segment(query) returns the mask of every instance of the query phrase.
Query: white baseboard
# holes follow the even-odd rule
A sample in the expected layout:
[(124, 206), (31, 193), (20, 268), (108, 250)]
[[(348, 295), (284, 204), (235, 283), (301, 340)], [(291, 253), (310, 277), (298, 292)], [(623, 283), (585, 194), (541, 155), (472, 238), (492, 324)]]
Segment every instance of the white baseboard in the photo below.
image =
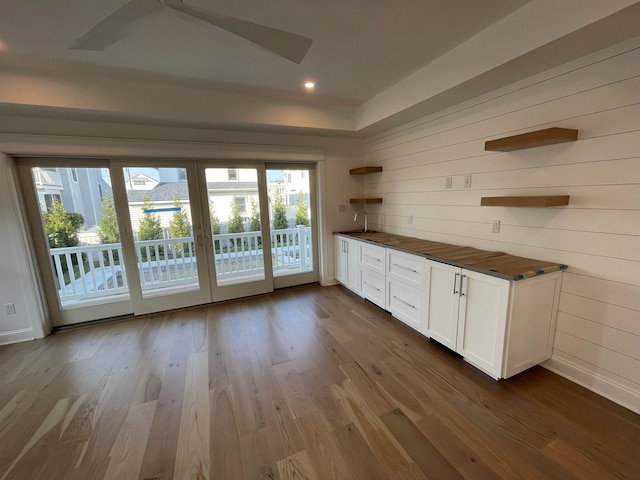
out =
[(553, 357), (541, 365), (545, 368), (606, 398), (636, 413), (640, 414), (640, 392), (632, 390), (625, 386), (621, 385), (616, 382), (588, 370), (580, 366), (561, 358)]
[(26, 328), (28, 329), (23, 329), (0, 333), (0, 345), (3, 345), (20, 342), (34, 340), (36, 336), (32, 328)]

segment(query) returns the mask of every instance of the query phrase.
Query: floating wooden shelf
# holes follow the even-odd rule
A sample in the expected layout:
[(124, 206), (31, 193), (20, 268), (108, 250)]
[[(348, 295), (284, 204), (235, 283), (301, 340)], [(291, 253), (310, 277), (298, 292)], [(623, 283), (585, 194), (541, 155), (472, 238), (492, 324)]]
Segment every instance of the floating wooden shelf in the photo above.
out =
[(562, 195), (558, 196), (514, 196), (492, 197), (481, 197), (481, 206), (497, 206), (520, 207), (543, 207), (564, 206), (569, 204), (570, 195)]
[(350, 204), (377, 204), (382, 203), (383, 199), (381, 198), (351, 198), (350, 200)]
[(578, 130), (554, 127), (550, 128), (526, 133), (485, 142), (485, 151), (500, 151), (505, 152), (548, 145), (573, 141), (577, 140)]
[(361, 175), (382, 172), (383, 168), (382, 166), (364, 166), (366, 167), (361, 167), (352, 169), (348, 172), (352, 175)]

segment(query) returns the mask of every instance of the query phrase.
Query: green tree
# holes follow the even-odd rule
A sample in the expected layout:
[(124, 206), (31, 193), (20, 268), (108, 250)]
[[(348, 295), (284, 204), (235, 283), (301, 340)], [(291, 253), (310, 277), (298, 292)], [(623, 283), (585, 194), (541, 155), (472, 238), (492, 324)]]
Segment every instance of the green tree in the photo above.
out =
[(44, 220), (45, 228), (49, 241), (50, 248), (57, 248), (77, 246), (79, 242), (77, 235), (78, 230), (84, 223), (84, 218), (81, 214), (66, 212), (61, 202), (55, 197), (49, 213), (44, 214)]
[(217, 235), (221, 233), (221, 227), (219, 219), (216, 215), (215, 212), (215, 207), (214, 202), (210, 200), (209, 203), (209, 210), (210, 220), (212, 232), (213, 235)]
[(231, 215), (228, 221), (228, 233), (240, 233), (244, 232), (244, 221), (241, 214), (240, 205), (235, 197), (234, 197), (231, 203)]
[(296, 225), (303, 225), (309, 227), (310, 223), (308, 215), (308, 209), (304, 197), (304, 196), (301, 192), (298, 197), (296, 202), (297, 206), (295, 222)]
[(259, 208), (257, 202), (253, 199), (251, 199), (251, 208), (252, 212), (249, 225), (249, 231), (253, 232), (261, 230), (261, 221)]
[(274, 201), (273, 212), (273, 226), (274, 230), (283, 229), (287, 229), (289, 226), (288, 221), (286, 215), (286, 206), (283, 199), (282, 194), (279, 190), (275, 195)]
[[(191, 236), (192, 230), (191, 224), (190, 224), (187, 212), (183, 210), (182, 205), (178, 196), (175, 192), (173, 205), (181, 209), (179, 211), (175, 211), (169, 225), (171, 236), (173, 238), (182, 238)], [(178, 243), (175, 246), (177, 254), (183, 254), (181, 253), (190, 249), (188, 243)]]
[(98, 233), (101, 243), (103, 244), (120, 243), (120, 238), (116, 214), (112, 200), (104, 195), (102, 199), (101, 216)]
[[(143, 216), (139, 223), (137, 239), (140, 241), (162, 239), (162, 230), (160, 217), (147, 212)], [(154, 206), (147, 194), (143, 198), (143, 204), (142, 211), (153, 209)], [(155, 247), (151, 247), (149, 250), (152, 256), (156, 255)], [(146, 253), (146, 249), (142, 247), (141, 251), (144, 259)], [(161, 249), (159, 249), (158, 254), (162, 253)]]
[[(273, 213), (273, 230), (287, 229), (289, 227), (288, 222), (286, 215), (286, 206), (283, 199), (281, 191), (277, 191), (274, 198)], [(276, 242), (281, 242), (281, 235), (276, 235)]]

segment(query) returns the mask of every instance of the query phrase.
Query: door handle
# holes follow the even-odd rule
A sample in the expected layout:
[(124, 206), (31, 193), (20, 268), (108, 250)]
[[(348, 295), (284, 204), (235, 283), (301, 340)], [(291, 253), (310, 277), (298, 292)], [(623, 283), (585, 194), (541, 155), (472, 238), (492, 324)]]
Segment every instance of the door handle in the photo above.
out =
[(211, 247), (212, 245), (212, 240), (211, 235), (207, 234), (205, 236), (206, 241), (206, 245), (207, 247)]
[(460, 273), (455, 273), (454, 277), (454, 281), (453, 294), (457, 294), (459, 293), (456, 288), (457, 286), (457, 278), (459, 274)]
[(203, 245), (203, 235), (201, 234), (200, 233), (197, 237), (197, 242), (200, 247), (204, 246)]

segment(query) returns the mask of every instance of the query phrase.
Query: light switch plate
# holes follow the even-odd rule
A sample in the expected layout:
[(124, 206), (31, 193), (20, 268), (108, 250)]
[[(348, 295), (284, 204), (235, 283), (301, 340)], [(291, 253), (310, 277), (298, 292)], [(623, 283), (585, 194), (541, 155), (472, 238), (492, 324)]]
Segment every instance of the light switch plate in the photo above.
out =
[(499, 233), (500, 231), (500, 221), (498, 220), (493, 220), (492, 223), (492, 233)]

